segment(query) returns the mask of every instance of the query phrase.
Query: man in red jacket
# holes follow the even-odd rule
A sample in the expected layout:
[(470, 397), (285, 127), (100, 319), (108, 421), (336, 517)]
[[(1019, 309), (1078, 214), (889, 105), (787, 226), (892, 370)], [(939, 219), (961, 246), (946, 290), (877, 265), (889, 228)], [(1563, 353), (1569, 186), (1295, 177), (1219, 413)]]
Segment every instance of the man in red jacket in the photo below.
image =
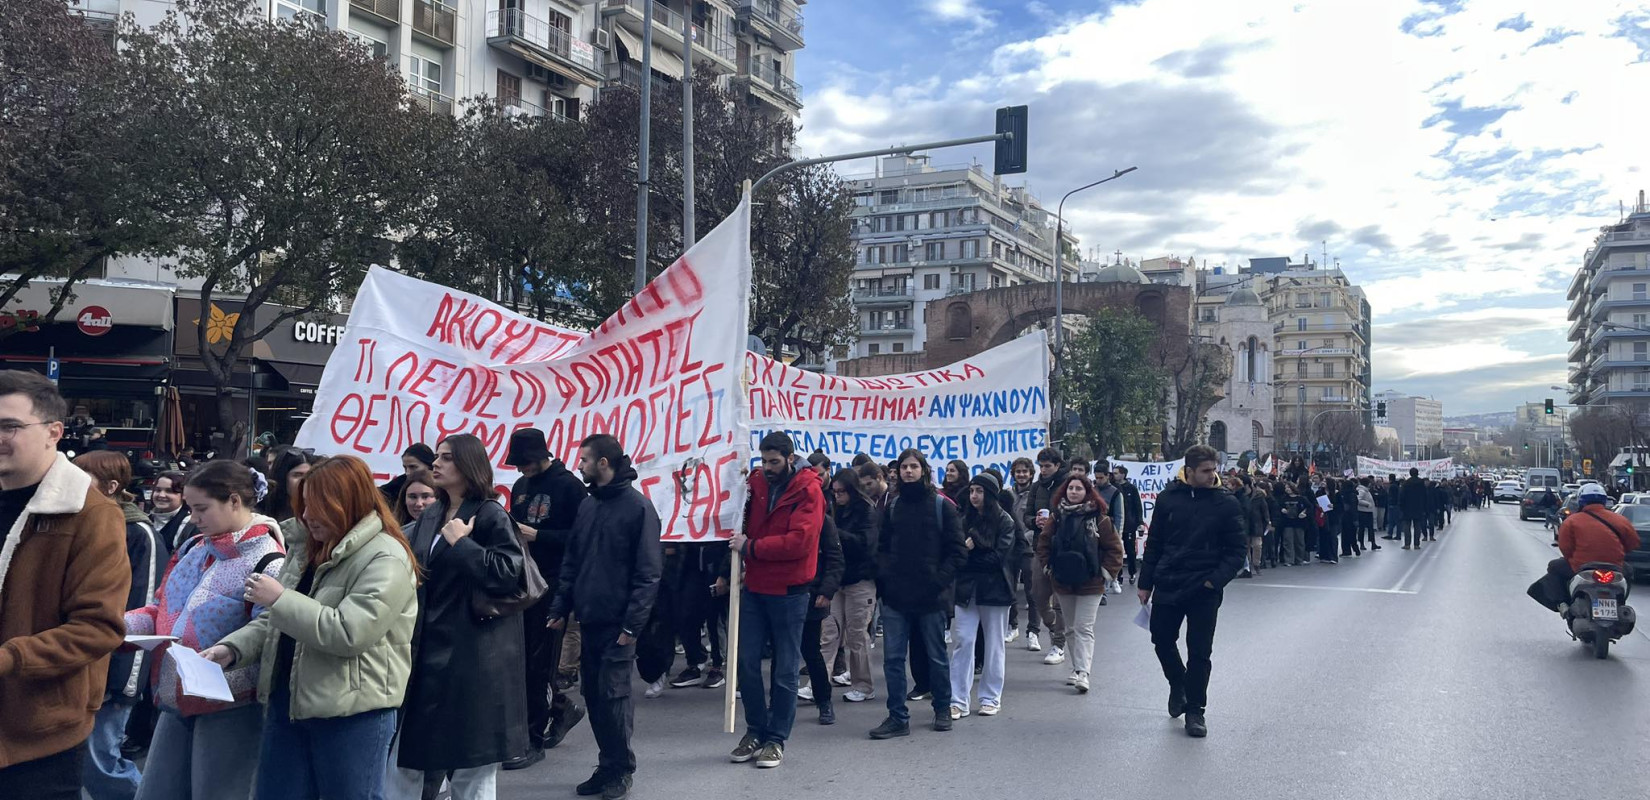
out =
[[(775, 431), (765, 436), (758, 446), (763, 468), (750, 476), (745, 531), (732, 537), (730, 544), (744, 559), (744, 586), (740, 609), (738, 675), (747, 728), (745, 735), (730, 757), (736, 763), (755, 761), (758, 768), (779, 767), (795, 718), (801, 656), (801, 635), (810, 601), (809, 586), (817, 569), (818, 543), (824, 517), (824, 501), (818, 474), (794, 456), (794, 443), (786, 433)], [(771, 692), (764, 692), (761, 667), (764, 651), (771, 642), (773, 653)]]

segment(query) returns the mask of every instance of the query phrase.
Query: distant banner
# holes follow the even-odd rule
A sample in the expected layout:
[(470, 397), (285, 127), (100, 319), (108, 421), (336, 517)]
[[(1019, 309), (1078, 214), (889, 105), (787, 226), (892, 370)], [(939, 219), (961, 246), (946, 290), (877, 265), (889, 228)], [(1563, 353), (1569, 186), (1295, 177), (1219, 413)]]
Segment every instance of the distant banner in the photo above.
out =
[(1457, 477), (1458, 469), (1451, 458), (1411, 461), (1391, 461), (1360, 456), (1357, 460), (1357, 475), (1364, 476), (1384, 477), (1392, 473), (1402, 478), (1408, 477), (1410, 468), (1417, 468), (1421, 477), (1437, 480)]
[(921, 451), (939, 475), (947, 462), (959, 459), (969, 464), (972, 475), (993, 467), (1009, 478), (1013, 460), (1022, 457), (1033, 459), (1046, 444), (1049, 415), (1046, 333), (1038, 331), (949, 366), (921, 372), (871, 378), (855, 378), (800, 370), (750, 352), (746, 358), (748, 405), (751, 414), (750, 449), (754, 455), (761, 438), (773, 429), (790, 433), (800, 455), (822, 450), (831, 460), (833, 470), (849, 466), (854, 456), (862, 452), (886, 465), (907, 448)]
[(1127, 468), (1129, 481), (1139, 489), (1142, 501), (1144, 522), (1149, 526), (1158, 495), (1179, 472), (1184, 464), (1184, 458), (1166, 462), (1137, 462), (1112, 459), (1110, 463), (1114, 469), (1119, 466)]
[(297, 437), (297, 446), (363, 458), (381, 478), (402, 473), (400, 453), (415, 442), (434, 446), (449, 434), (475, 434), (486, 446), (501, 490), (513, 484), (518, 472), (504, 464), (512, 431), (533, 426), (545, 432), (550, 454), (576, 469), (580, 441), (591, 434), (610, 433), (620, 440), (639, 474), (637, 485), (657, 506), (665, 539), (728, 538), (740, 524), (744, 497), (743, 469), (748, 457), (741, 377), (747, 331), (747, 297), (751, 274), (747, 204), (743, 205), (592, 333), (553, 327), (472, 295), (379, 268), (371, 269), (356, 299), (344, 334), (326, 366), (310, 416)]

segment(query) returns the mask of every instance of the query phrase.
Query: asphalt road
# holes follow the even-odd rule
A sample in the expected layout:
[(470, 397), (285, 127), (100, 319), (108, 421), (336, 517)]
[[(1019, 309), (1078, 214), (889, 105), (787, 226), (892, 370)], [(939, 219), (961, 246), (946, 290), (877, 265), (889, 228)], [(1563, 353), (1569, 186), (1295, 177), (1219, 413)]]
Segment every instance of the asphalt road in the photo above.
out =
[[(970, 716), (944, 735), (915, 724), (910, 738), (875, 743), (865, 734), (885, 716), (879, 675), (877, 701), (854, 705), (837, 700), (838, 725), (819, 727), (812, 705), (803, 704), (783, 767), (768, 771), (726, 761), (738, 737), (721, 733), (721, 691), (683, 688), (646, 701), (638, 678), (635, 748), (640, 761), (632, 798), (881, 798), (955, 800), (967, 797), (1284, 798), (1397, 800), (1455, 798), (1647, 797), (1650, 789), (1650, 639), (1642, 627), (1599, 662), (1522, 592), (1556, 553), (1538, 521), (1519, 522), (1513, 505), (1459, 514), (1435, 543), (1416, 553), (1390, 547), (1336, 564), (1281, 568), (1228, 588), (1216, 640), (1207, 740), (1192, 740), (1164, 712), (1166, 689), (1145, 632), (1132, 625), (1132, 596), (1113, 596), (1098, 618), (1094, 692), (1081, 698), (1063, 683), (1070, 665), (1046, 666), (1020, 642), (1010, 646), (1003, 713), (994, 718)], [(595, 765), (595, 747), (583, 724), (543, 762), (529, 770), (500, 773), (500, 798), (568, 797)], [(931, 720), (924, 707), (914, 710), (913, 723)]]

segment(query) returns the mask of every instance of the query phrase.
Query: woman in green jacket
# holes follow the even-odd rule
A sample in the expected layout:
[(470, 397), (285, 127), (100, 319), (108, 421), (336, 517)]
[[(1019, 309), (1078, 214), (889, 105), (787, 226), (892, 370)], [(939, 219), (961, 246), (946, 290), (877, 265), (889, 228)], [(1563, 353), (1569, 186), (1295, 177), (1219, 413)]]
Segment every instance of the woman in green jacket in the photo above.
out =
[(371, 800), (380, 794), (393, 732), (395, 710), (401, 705), (411, 668), (411, 642), (417, 614), (415, 560), (407, 541), (364, 462), (345, 455), (319, 461), (303, 479), (293, 506), (308, 532), (306, 543), (290, 552), (277, 582), (257, 575), (247, 581), (246, 598), (269, 611), (202, 654), (223, 666), (259, 661), (258, 697), (267, 707), (256, 796), (260, 798)]

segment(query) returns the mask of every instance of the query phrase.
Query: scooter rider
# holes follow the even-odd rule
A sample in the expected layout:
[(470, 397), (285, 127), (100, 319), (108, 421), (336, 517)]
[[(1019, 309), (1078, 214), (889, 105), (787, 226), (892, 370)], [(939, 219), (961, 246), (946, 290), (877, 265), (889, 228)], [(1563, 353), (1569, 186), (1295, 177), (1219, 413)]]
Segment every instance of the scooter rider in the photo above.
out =
[[(1620, 565), (1625, 563), (1626, 554), (1640, 547), (1640, 538), (1632, 523), (1623, 516), (1604, 507), (1609, 497), (1598, 483), (1588, 483), (1578, 489), (1578, 509), (1564, 521), (1558, 531), (1559, 548), (1563, 557), (1549, 563), (1546, 576), (1537, 583), (1545, 597), (1544, 605), (1557, 612), (1569, 599), (1569, 582), (1584, 564), (1599, 562)], [(1532, 587), (1531, 596), (1536, 597), (1536, 587)]]

